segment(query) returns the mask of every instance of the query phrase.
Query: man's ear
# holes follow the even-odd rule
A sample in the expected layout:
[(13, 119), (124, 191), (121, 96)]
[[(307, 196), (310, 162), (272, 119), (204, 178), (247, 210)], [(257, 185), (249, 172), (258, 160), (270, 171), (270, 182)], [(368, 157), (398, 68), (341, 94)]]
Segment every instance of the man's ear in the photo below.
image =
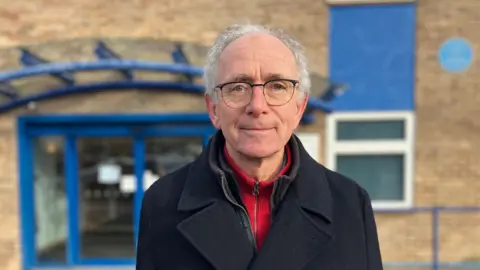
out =
[(220, 129), (220, 118), (217, 114), (216, 108), (217, 110), (217, 105), (209, 94), (205, 94), (205, 99), (206, 105), (210, 119), (213, 125), (216, 129)]
[(303, 95), (299, 101), (298, 99), (297, 106), (297, 116), (300, 120), (303, 115), (306, 109), (306, 107), (308, 103), (309, 95), (306, 93), (301, 94)]

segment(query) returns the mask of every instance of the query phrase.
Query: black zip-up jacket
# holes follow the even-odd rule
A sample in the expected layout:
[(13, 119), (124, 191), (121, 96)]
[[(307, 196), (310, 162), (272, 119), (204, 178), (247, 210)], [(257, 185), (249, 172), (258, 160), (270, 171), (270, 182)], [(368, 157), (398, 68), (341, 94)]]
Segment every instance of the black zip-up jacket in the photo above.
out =
[(220, 130), (211, 140), (205, 150), (197, 160), (158, 180), (145, 193), (141, 212), (136, 266), (137, 270), (323, 270), (383, 270), (375, 221), (369, 196), (366, 191), (353, 181), (324, 167), (311, 158), (294, 134), (289, 142), (289, 146), (292, 152), (292, 166), (288, 173), (276, 181), (272, 198), (272, 224), (266, 239), (260, 250), (256, 250), (247, 214), (239, 196), (234, 177), (223, 156), (224, 138)]

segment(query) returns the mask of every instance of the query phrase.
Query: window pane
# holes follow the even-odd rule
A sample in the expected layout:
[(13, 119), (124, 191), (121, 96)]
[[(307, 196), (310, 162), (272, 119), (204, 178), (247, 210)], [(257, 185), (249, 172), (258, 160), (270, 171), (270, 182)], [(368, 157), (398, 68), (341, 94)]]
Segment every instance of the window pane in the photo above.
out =
[[(145, 139), (146, 149), (146, 155), (145, 157), (146, 163), (145, 167), (148, 172), (156, 176), (152, 179), (157, 179), (180, 168), (193, 161), (200, 155), (203, 149), (203, 137), (148, 137)], [(152, 183), (147, 183), (148, 185)]]
[(79, 187), (80, 198), (79, 205), (80, 216), (79, 220), (80, 236), (81, 240), (80, 247), (81, 257), (90, 259), (95, 258), (119, 258), (130, 259), (135, 257), (134, 210), (133, 195), (122, 193), (118, 185), (119, 178), (126, 174), (132, 174), (134, 169), (133, 150), (133, 139), (129, 137), (86, 137), (78, 139)]
[(405, 138), (405, 124), (404, 120), (399, 120), (395, 121), (339, 121), (337, 125), (337, 140), (362, 140), (385, 139), (401, 139)]
[(373, 200), (402, 200), (404, 196), (403, 187), (404, 176), (403, 155), (339, 155), (337, 158), (337, 171), (351, 178), (361, 185), (362, 187), (366, 189)]
[[(145, 169), (143, 179), (143, 183), (145, 191), (152, 184), (161, 177), (178, 169), (193, 161), (201, 154), (203, 147), (203, 137), (149, 137), (145, 139)], [(122, 177), (119, 187), (121, 193), (126, 195), (135, 193), (137, 187), (135, 183), (134, 173), (133, 171)]]
[(67, 204), (65, 186), (65, 176), (63, 168), (64, 150), (64, 142), (62, 138), (58, 137), (42, 137), (35, 138), (33, 142), (34, 146), (33, 150), (35, 194), (35, 239), (37, 260), (41, 263), (59, 263), (66, 262), (66, 249), (65, 245), (67, 237)]

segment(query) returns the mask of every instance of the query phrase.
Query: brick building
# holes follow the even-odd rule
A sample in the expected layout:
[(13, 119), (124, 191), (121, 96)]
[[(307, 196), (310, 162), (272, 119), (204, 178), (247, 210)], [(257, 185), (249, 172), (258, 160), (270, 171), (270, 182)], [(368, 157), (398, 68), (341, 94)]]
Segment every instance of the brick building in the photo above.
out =
[[(32, 70), (43, 59), (54, 62), (94, 62), (111, 51), (126, 59), (172, 63), (175, 44), (181, 43), (191, 65), (202, 65), (205, 51), (220, 30), (233, 23), (249, 21), (283, 28), (300, 39), (306, 48), (313, 79), (314, 95), (320, 94), (326, 87), (320, 75), (328, 75), (334, 81), (348, 84), (348, 91), (326, 104), (334, 111), (327, 113), (315, 104), (298, 132), (307, 143), (314, 146), (312, 153), (321, 162), (354, 178), (368, 189), (374, 200), (383, 255), (386, 263), (428, 264), (436, 254), (432, 248), (433, 221), (430, 206), (480, 207), (480, 121), (476, 117), (480, 112), (479, 77), (475, 75), (480, 69), (477, 59), (480, 41), (479, 24), (480, 1), (471, 0), (374, 0), (284, 1), (280, 0), (234, 1), (221, 0), (173, 1), (136, 1), (112, 3), (107, 1), (43, 1), (35, 0), (10, 2), (0, 0), (0, 69), (0, 81), (14, 70)], [(75, 85), (70, 80), (73, 73), (65, 72), (59, 76), (39, 75), (12, 80), (1, 85), (0, 106), (0, 221), (0, 268), (7, 270), (29, 269), (35, 265), (67, 264), (88, 266), (133, 264), (135, 232), (134, 221), (138, 214), (138, 202), (143, 191), (135, 188), (135, 176), (143, 175), (145, 187), (149, 180), (195, 157), (212, 131), (204, 116), (205, 111), (203, 97), (192, 86), (191, 91), (144, 91), (135, 87), (100, 92), (91, 85), (128, 80), (129, 72), (105, 69), (98, 71), (75, 71)], [(451, 262), (480, 261), (480, 212), (439, 212), (439, 260)], [(135, 73), (135, 80), (168, 82), (187, 82), (188, 78), (174, 74), (142, 70)], [(116, 183), (111, 176), (119, 173), (114, 163), (122, 164), (121, 181)], [(61, 95), (46, 94), (49, 89), (60, 89)], [(28, 98), (40, 95), (43, 99)]]

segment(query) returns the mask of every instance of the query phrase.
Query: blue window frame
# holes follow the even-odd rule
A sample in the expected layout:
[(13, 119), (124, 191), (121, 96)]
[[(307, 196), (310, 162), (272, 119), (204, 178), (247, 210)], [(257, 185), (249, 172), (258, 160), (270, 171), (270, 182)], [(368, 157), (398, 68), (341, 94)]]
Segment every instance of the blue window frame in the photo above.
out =
[(79, 218), (78, 161), (77, 142), (78, 138), (103, 136), (114, 137), (129, 137), (133, 139), (134, 174), (136, 178), (136, 188), (134, 196), (134, 224), (135, 240), (138, 233), (137, 225), (143, 194), (143, 175), (145, 168), (145, 138), (150, 137), (174, 137), (189, 136), (202, 137), (204, 147), (215, 130), (211, 125), (207, 114), (164, 114), (160, 115), (71, 115), (25, 116), (20, 117), (18, 121), (18, 136), (20, 180), (19, 184), (20, 196), (23, 268), (28, 270), (32, 267), (50, 267), (55, 265), (38, 262), (35, 247), (35, 208), (34, 163), (33, 158), (34, 140), (41, 137), (50, 136), (57, 136), (64, 139), (64, 157), (65, 189), (67, 196), (67, 224), (66, 251), (65, 266), (112, 265), (134, 265), (134, 258), (128, 259), (103, 258), (93, 259), (80, 258), (80, 241)]

